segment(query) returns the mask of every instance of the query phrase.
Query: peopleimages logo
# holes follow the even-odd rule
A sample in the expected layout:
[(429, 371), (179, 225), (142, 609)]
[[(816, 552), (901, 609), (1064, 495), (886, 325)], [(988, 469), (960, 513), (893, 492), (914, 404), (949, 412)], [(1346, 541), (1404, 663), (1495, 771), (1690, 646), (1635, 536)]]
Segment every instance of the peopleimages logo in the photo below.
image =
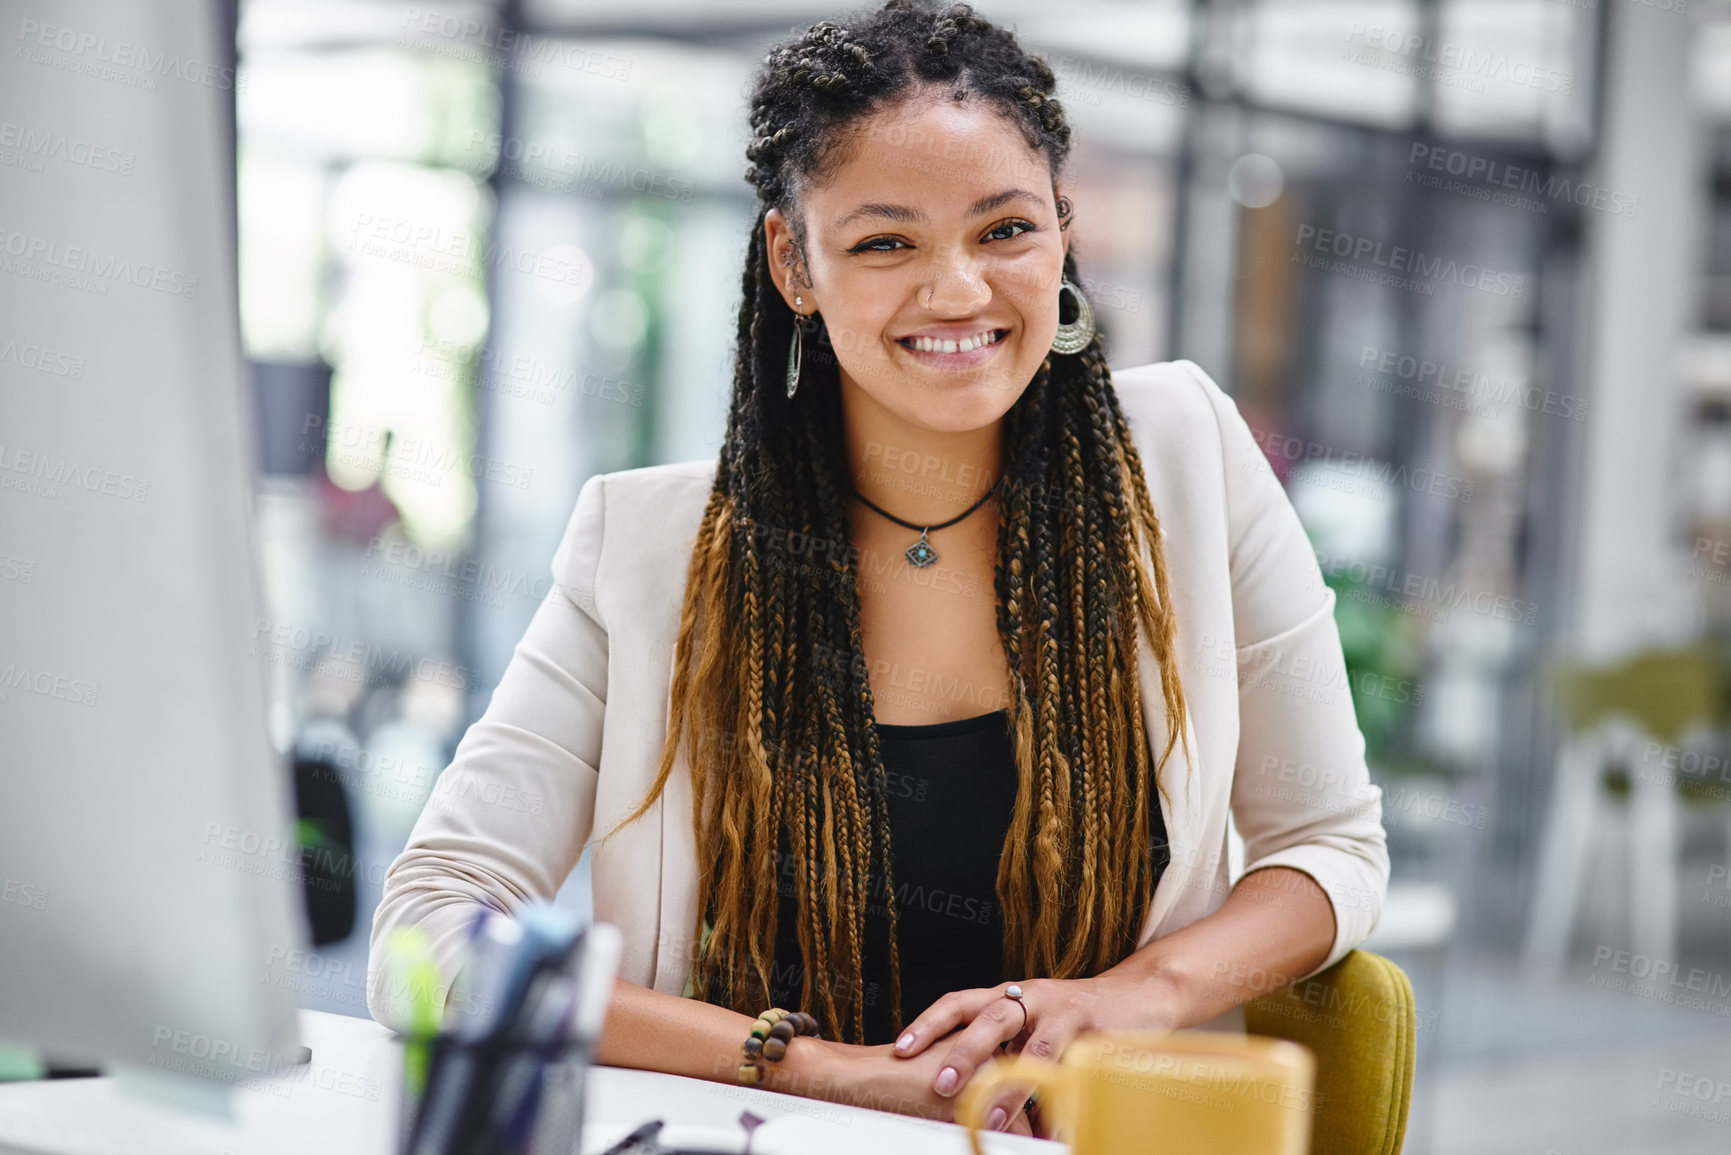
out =
[[(76, 29), (25, 19), (20, 23), (14, 56), (72, 72), (115, 81), (154, 92), (157, 77), (170, 77), (216, 89), (245, 92), (244, 78), (237, 76), (235, 69), (164, 51), (153, 52), (146, 46)], [(56, 59), (43, 50), (51, 50), (64, 54)]]
[(1355, 481), (1368, 483), (1356, 488), (1365, 496), (1375, 496), (1383, 486), (1467, 502), (1473, 499), (1475, 486), (1472, 480), (1419, 467), (1409, 470), (1407, 466), (1349, 451), (1338, 451), (1332, 447), (1279, 432), (1250, 427), (1253, 439), (1270, 462), (1276, 459), (1316, 466)]
[(1466, 45), (1436, 39), (1399, 29), (1353, 22), (1348, 29), (1348, 57), (1362, 63), (1376, 63), (1373, 59), (1353, 55), (1353, 46), (1361, 45), (1368, 49), (1383, 52), (1407, 65), (1414, 75), (1431, 76), (1452, 84), (1466, 83), (1473, 91), (1484, 91), (1485, 81), (1497, 81), (1570, 96), (1574, 90), (1574, 78), (1568, 71), (1511, 58), (1502, 53), (1482, 51)]
[[(612, 56), (572, 43), (564, 38), (531, 34), (487, 23), (466, 15), (411, 7), (407, 9), (399, 44), (489, 64), (494, 61), (488, 53), (501, 54), (506, 67), (532, 77), (540, 75), (540, 65), (551, 64), (600, 78), (628, 82), (633, 63), (630, 59)], [(460, 52), (461, 46), (470, 46), (487, 52)], [(438, 39), (449, 43), (440, 46)]]
[[(328, 423), (318, 414), (308, 414), (303, 420), (302, 451), (323, 450), (328, 461), (335, 461), (360, 470), (378, 469), (403, 480), (437, 486), (448, 473), (462, 473), (477, 481), (483, 480), (526, 490), (532, 482), (534, 469), (475, 453), (470, 453), (423, 438), (394, 435), (394, 431), (340, 420)], [(389, 451), (385, 452), (386, 433), (393, 435)]]
[(65, 457), (57, 457), (47, 452), (27, 450), (0, 443), (0, 487), (52, 498), (57, 498), (60, 486), (80, 488), (122, 500), (142, 502), (148, 498), (150, 481)]
[(470, 133), (469, 152), (478, 151), (492, 162), (504, 164), (506, 173), (532, 184), (553, 177), (569, 178), (560, 188), (610, 189), (616, 193), (630, 192), (691, 204), (697, 183), (638, 166), (622, 164), (610, 158), (584, 154), (543, 142), (475, 130)]
[(1450, 580), (1442, 580), (1352, 558), (1335, 556), (1320, 550), (1315, 553), (1321, 577), (1341, 577), (1364, 590), (1381, 591), (1395, 597), (1451, 610), (1465, 605), (1471, 612), (1500, 620), (1527, 625), (1537, 624), (1538, 603), (1468, 586)]
[(411, 677), (445, 686), (472, 691), (480, 685), (478, 675), (458, 664), (320, 631), (258, 619), (247, 652), (260, 660), (277, 662), (308, 671), (328, 660), (338, 665), (328, 671), (331, 676), (376, 686), (395, 684)]
[(1499, 407), (1518, 404), (1527, 410), (1582, 421), (1587, 413), (1587, 399), (1528, 386), (1514, 380), (1494, 379), (1479, 370), (1421, 358), (1366, 344), (1362, 347), (1358, 363), (1360, 368), (1372, 368), (1384, 377), (1412, 383), (1420, 396), (1427, 386), (1446, 398), (1480, 401)]
[(83, 290), (106, 294), (106, 282), (126, 282), (138, 287), (189, 298), (197, 297), (199, 278), (195, 275), (81, 246), (64, 244), (55, 239), (22, 232), (0, 225), (0, 252), (19, 261), (6, 263), (6, 271), (49, 280), (55, 277), (46, 270), (32, 271), (29, 265), (39, 262), (50, 267), (66, 279), (56, 281)]
[(1101, 103), (1100, 93), (1115, 94), (1176, 108), (1188, 108), (1191, 98), (1190, 91), (1179, 82), (1166, 78), (1126, 71), (1120, 66), (1082, 59), (1041, 45), (1041, 54), (1056, 75), (1084, 104), (1097, 105)]
[[(1639, 202), (1637, 197), (1556, 173), (1544, 175), (1534, 168), (1510, 164), (1505, 161), (1423, 143), (1414, 143), (1411, 147), (1406, 182), (1457, 191), (1440, 182), (1441, 173), (1475, 183), (1466, 191), (1487, 193), (1486, 199), (1496, 200), (1504, 196), (1500, 190), (1542, 198), (1546, 201), (1567, 201), (1578, 206), (1632, 218), (1636, 216)], [(1511, 196), (1504, 203), (1545, 210), (1546, 205), (1521, 203), (1518, 196)], [(1414, 173), (1414, 169), (1427, 169), (1431, 171)]]
[(100, 688), (99, 684), (19, 663), (13, 661), (0, 668), (0, 703), (7, 701), (12, 691), (21, 691), (85, 706), (96, 706)]
[(9, 337), (0, 339), (0, 364), (12, 364), (46, 374), (82, 380), (85, 370), (85, 358), (61, 351), (57, 351), (39, 344), (23, 343)]
[(136, 160), (136, 154), (49, 130), (7, 120), (0, 122), (0, 149), (13, 150), (35, 162), (34, 171), (41, 171), (40, 160), (47, 159), (57, 160), (69, 165), (131, 176)]
[[(1300, 224), (1295, 241), (1294, 261), (1369, 280), (1385, 281), (1398, 287), (1417, 288), (1428, 295), (1430, 286), (1423, 282), (1448, 283), (1517, 300), (1524, 298), (1524, 277), (1446, 258), (1371, 238)], [(1342, 258), (1330, 264), (1325, 256)], [(1323, 257), (1310, 256), (1307, 249)]]

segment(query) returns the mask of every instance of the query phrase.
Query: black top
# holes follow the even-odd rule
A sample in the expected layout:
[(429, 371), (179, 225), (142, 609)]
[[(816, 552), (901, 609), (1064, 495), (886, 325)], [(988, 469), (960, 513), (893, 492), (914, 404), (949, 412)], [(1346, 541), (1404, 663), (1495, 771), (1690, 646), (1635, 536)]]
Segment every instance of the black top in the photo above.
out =
[[(974, 717), (926, 725), (876, 724), (884, 764), (897, 900), (904, 1026), (949, 991), (992, 986), (1013, 977), (1003, 974), (1002, 920), (995, 893), (997, 867), (1015, 801), (1017, 780), (1006, 709)], [(866, 1044), (893, 1042), (889, 1000), (887, 895), (880, 872), (874, 872), (868, 888), (863, 965)], [(774, 1005), (818, 1013), (825, 1038), (843, 1038), (848, 1025), (822, 1022), (822, 1002), (801, 1006), (804, 970), (798, 939), (794, 881), (790, 869), (781, 875), (776, 953), (771, 985)], [(1157, 849), (1156, 882), (1166, 857), (1163, 821), (1155, 805), (1153, 839)], [(836, 987), (837, 1009), (851, 1017), (850, 991)], [(847, 973), (844, 965), (831, 965), (831, 976)]]

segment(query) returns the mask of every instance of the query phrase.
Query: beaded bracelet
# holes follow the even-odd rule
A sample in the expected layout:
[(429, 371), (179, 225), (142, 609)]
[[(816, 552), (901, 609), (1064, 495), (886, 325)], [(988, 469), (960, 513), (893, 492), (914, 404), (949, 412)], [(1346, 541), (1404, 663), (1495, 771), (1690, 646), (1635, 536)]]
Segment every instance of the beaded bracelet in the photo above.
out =
[(797, 1035), (819, 1036), (818, 1020), (803, 1011), (790, 1011), (780, 1008), (772, 1008), (763, 1012), (753, 1024), (742, 1046), (742, 1053), (747, 1061), (739, 1066), (737, 1074), (739, 1083), (755, 1085), (762, 1083), (767, 1073), (762, 1061), (779, 1062), (785, 1054), (789, 1041)]

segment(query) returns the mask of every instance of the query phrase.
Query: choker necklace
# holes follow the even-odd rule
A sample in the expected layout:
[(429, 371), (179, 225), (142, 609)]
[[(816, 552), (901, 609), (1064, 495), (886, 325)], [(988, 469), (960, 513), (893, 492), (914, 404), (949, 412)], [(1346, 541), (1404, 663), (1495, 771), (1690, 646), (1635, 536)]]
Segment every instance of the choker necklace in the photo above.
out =
[(937, 524), (922, 526), (898, 518), (879, 507), (850, 487), (850, 494), (875, 512), (898, 525), (921, 532), (919, 540), (903, 552), (910, 564), (918, 568), (928, 567), (938, 561), (938, 555), (927, 540), (929, 532), (949, 527), (968, 517), (999, 489), (1007, 475), (1001, 475), (999, 479), (966, 510), (947, 521)]

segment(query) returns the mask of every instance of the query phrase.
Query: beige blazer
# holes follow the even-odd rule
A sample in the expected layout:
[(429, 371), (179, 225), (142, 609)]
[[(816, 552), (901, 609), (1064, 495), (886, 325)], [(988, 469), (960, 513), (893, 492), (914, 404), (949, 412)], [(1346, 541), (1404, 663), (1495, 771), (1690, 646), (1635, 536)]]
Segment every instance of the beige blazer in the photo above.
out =
[[(1113, 376), (1164, 532), (1188, 721), (1189, 762), (1180, 744), (1167, 764), (1162, 808), (1172, 856), (1143, 919), (1140, 943), (1189, 925), (1218, 908), (1229, 894), (1228, 820), (1243, 839), (1245, 871), (1281, 864), (1312, 876), (1332, 899), (1337, 931), (1325, 967), (1366, 938), (1378, 920), (1390, 873), (1378, 789), (1370, 783), (1328, 589), (1300, 521), (1235, 404), (1196, 364), (1177, 360), (1114, 371)], [(689, 555), (711, 486), (715, 462), (702, 460), (596, 475), (584, 485), (552, 564), (554, 583), (529, 625), (481, 718), (469, 728), (387, 875), (372, 931), (368, 1010), (387, 1026), (403, 1022), (399, 1002), (380, 980), (383, 941), (394, 927), (418, 924), (429, 932), (447, 985), (454, 975), (465, 926), (477, 902), (508, 912), (533, 896), (554, 897), (591, 839), (608, 831), (648, 793), (666, 730), (672, 659)], [(692, 957), (696, 883), (688, 769), (681, 757), (660, 802), (591, 857), (594, 914), (623, 932), (622, 978), (666, 993), (684, 994)], [(1140, 674), (1146, 729), (1158, 754), (1167, 733), (1157, 665), (1143, 633)]]

